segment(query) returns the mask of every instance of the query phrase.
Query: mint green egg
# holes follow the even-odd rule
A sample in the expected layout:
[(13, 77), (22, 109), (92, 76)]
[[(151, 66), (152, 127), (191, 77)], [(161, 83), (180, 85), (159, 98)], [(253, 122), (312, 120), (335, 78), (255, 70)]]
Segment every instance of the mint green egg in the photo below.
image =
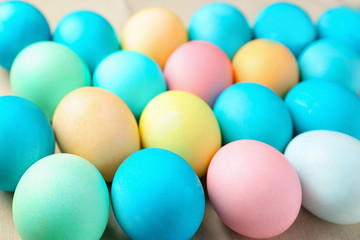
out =
[(62, 153), (51, 155), (40, 160), (30, 167), (21, 178), (14, 195), (13, 204), (13, 216), (16, 228), (19, 234), (23, 240), (98, 240), (102, 235), (106, 227), (109, 215), (110, 207), (109, 195), (106, 184), (100, 173), (91, 163), (84, 159), (75, 155)]
[(14, 94), (25, 98), (37, 104), (45, 114), (47, 118), (51, 121), (57, 105), (65, 95), (71, 91), (81, 87), (91, 85), (91, 78), (89, 70), (83, 61), (69, 48), (58, 43), (48, 41), (44, 41), (30, 45), (20, 52), (14, 61), (10, 73), (11, 86)]

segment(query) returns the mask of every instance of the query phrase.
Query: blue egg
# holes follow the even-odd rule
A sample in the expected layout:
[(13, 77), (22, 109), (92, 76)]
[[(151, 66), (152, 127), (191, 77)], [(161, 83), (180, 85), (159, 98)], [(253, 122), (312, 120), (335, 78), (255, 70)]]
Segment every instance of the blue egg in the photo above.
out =
[(360, 52), (360, 10), (353, 7), (343, 6), (332, 8), (323, 13), (321, 17), (319, 18), (317, 26), (320, 38), (332, 38), (350, 45), (355, 48)]
[(184, 239), (189, 239), (195, 234), (201, 223), (204, 214), (205, 206), (205, 201), (204, 192), (200, 181), (195, 172), (186, 161), (176, 154), (166, 150), (153, 148), (148, 148), (136, 152), (131, 155), (121, 164), (114, 177), (111, 189), (111, 196), (114, 213), (118, 223), (127, 235), (133, 240), (142, 239), (156, 240), (167, 239), (177, 240)]
[(0, 3), (0, 65), (9, 71), (15, 57), (22, 49), (31, 44), (40, 41), (50, 40), (51, 35), (49, 26), (45, 18), (39, 10), (27, 3), (19, 1), (7, 1)]
[(281, 42), (291, 50), (293, 54), (297, 57), (306, 46), (316, 39), (316, 28), (307, 13), (302, 9), (294, 4), (286, 3), (275, 3), (265, 8), (257, 15), (254, 26), (254, 32), (255, 38), (265, 38)]
[(102, 61), (96, 69), (93, 76), (93, 82), (94, 86), (102, 88), (114, 93), (122, 99), (129, 107), (135, 116), (138, 121), (144, 108), (150, 100), (159, 94), (166, 91), (167, 89), (166, 81), (160, 67), (150, 58), (140, 53), (132, 51), (123, 50), (113, 53)]
[(295, 169), (300, 179), (303, 194), (302, 203), (305, 208), (315, 215), (327, 221), (338, 224), (352, 224), (360, 222), (360, 158), (360, 141), (348, 135), (332, 131), (318, 130), (304, 133), (294, 138), (286, 148), (285, 155)]
[(241, 12), (235, 7), (227, 3), (216, 2), (205, 5), (195, 12), (191, 19), (189, 27), (189, 36), (190, 40), (199, 40), (208, 41), (216, 45), (224, 51), (231, 60), (240, 47), (252, 39), (252, 32), (248, 22)]
[(52, 39), (56, 42), (66, 45), (79, 55), (85, 62), (88, 66), (91, 72), (93, 72), (97, 65), (108, 55), (120, 49), (120, 44), (115, 31), (108, 21), (95, 12), (82, 10), (83, 11), (77, 11), (70, 13), (61, 19), (56, 28)]
[(306, 48), (299, 57), (298, 62), (302, 80), (313, 79), (324, 79), (342, 84), (348, 87), (357, 93), (360, 93), (360, 53), (351, 47), (335, 40), (327, 39), (322, 39), (313, 43)]
[(29, 167), (34, 163), (44, 157), (54, 153), (55, 149), (55, 140), (51, 125), (41, 110), (33, 103), (23, 98), (12, 96), (4, 96), (0, 98), (0, 185), (0, 190), (13, 192), (22, 176)]
[(278, 95), (268, 88), (258, 84), (252, 83), (237, 83), (226, 89), (218, 98), (214, 107), (214, 113), (220, 126), (223, 144), (242, 139), (249, 139), (261, 141), (270, 145), (282, 152), (291, 139), (293, 130), (292, 120), (289, 112), (284, 102)]
[(289, 109), (293, 119), (295, 133), (297, 134), (313, 130), (329, 130), (341, 132), (360, 139), (360, 100), (358, 96), (349, 89), (337, 83), (324, 80), (309, 80), (300, 83), (290, 90), (285, 99), (285, 102)]

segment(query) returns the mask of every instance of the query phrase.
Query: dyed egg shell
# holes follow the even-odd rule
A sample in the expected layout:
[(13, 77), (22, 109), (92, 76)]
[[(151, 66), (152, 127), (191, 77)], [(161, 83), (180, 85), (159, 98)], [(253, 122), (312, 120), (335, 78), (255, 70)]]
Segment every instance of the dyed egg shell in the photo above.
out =
[(180, 90), (190, 92), (198, 96), (212, 106), (219, 94), (233, 83), (233, 72), (231, 62), (223, 51), (211, 43), (203, 41), (190, 41), (177, 48), (170, 56), (164, 68), (164, 73), (168, 86), (169, 90)]
[(360, 54), (356, 50), (345, 44), (331, 39), (321, 39), (308, 46), (302, 53), (299, 58), (299, 65), (301, 76), (303, 80), (312, 79), (324, 79), (342, 84), (348, 87), (357, 93), (360, 93)]
[(228, 88), (220, 95), (215, 104), (214, 109), (214, 113), (219, 123), (222, 135), (222, 143), (226, 144), (230, 142), (242, 139), (251, 139), (261, 141), (270, 145), (282, 152), (292, 137), (293, 129), (292, 120), (289, 111), (281, 98), (275, 93), (269, 89), (261, 85), (253, 83), (238, 83)]
[(63, 44), (67, 46), (80, 56), (84, 60), (92, 73), (96, 66), (108, 55), (120, 49), (120, 45), (115, 31), (108, 21), (100, 15), (94, 12), (81, 10), (83, 11), (79, 11), (71, 12), (61, 19), (56, 28), (53, 37), (53, 41)]
[(296, 59), (289, 49), (282, 44), (271, 40), (263, 39), (255, 39), (241, 47), (234, 57), (233, 61), (233, 65), (235, 76), (235, 82), (252, 82), (261, 84), (271, 89), (282, 97), (295, 85), (299, 82), (299, 71)]
[(41, 110), (36, 105), (25, 99), (13, 96), (4, 96), (0, 98), (0, 185), (0, 190), (14, 192), (21, 177), (32, 164), (44, 157), (54, 153), (55, 149), (55, 138), (50, 124)]
[(140, 144), (138, 127), (135, 119), (128, 107), (121, 99), (114, 94), (103, 89), (92, 87), (84, 87), (71, 92), (61, 101), (55, 112), (53, 122), (53, 127), (57, 142), (62, 152), (75, 154), (84, 158), (91, 162), (101, 173), (107, 182), (111, 182), (116, 171), (119, 166), (124, 159), (134, 152), (140, 149)]
[(254, 26), (254, 32), (255, 38), (265, 38), (281, 42), (290, 49), (293, 54), (297, 57), (305, 47), (316, 39), (316, 28), (307, 13), (302, 9), (294, 4), (281, 2), (282, 3), (275, 3), (270, 5), (265, 8), (257, 15)]
[(111, 193), (112, 202), (115, 216), (119, 224), (126, 234), (132, 239), (189, 239), (195, 234), (201, 223), (204, 214), (205, 206), (205, 198), (203, 189), (200, 181), (196, 174), (186, 161), (176, 154), (166, 150), (160, 149), (144, 149), (134, 153), (123, 162), (117, 171), (112, 184)]
[(356, 138), (360, 139), (360, 100), (358, 96), (349, 89), (341, 85), (331, 81), (323, 80), (309, 80), (300, 83), (291, 90), (285, 98), (285, 102), (289, 109), (293, 119), (295, 135), (297, 134), (313, 130), (329, 130), (341, 132), (352, 136)]
[(360, 51), (360, 10), (354, 7), (344, 6), (339, 6), (330, 9), (324, 12), (319, 18), (317, 26), (320, 38), (330, 38), (335, 39), (342, 42), (350, 45)]
[(40, 160), (27, 170), (21, 179), (16, 189), (13, 200), (13, 215), (16, 228), (22, 239), (26, 240), (45, 239), (63, 239), (76, 240), (81, 239), (98, 240), (102, 235), (108, 222), (110, 203), (107, 187), (101, 175), (95, 167), (86, 160), (74, 155), (68, 154), (54, 154)]
[(301, 187), (299, 179), (294, 169), (286, 158), (278, 151), (274, 148), (264, 143), (252, 140), (239, 140), (228, 144), (221, 148), (214, 156), (210, 164), (207, 175), (207, 187), (210, 200), (213, 205), (215, 210), (224, 223), (234, 231), (242, 235), (253, 238), (269, 238), (280, 234), (289, 228), (295, 220), (299, 212), (301, 204)]
[(231, 60), (240, 47), (252, 39), (252, 32), (248, 22), (241, 12), (234, 6), (230, 4), (221, 2), (213, 2), (203, 6), (195, 12), (190, 21), (189, 28), (189, 40), (202, 40), (210, 42), (222, 49)]
[(166, 149), (178, 154), (186, 160), (195, 171), (200, 178), (205, 174), (212, 157), (221, 146), (221, 136), (219, 126), (215, 117), (210, 107), (202, 100), (198, 97), (190, 93), (181, 91), (169, 91), (159, 95), (149, 102), (145, 108), (140, 118), (139, 127), (142, 145), (145, 148), (161, 148)]
[(122, 41), (123, 49), (137, 51), (146, 55), (154, 60), (163, 69), (167, 59), (170, 55), (177, 47), (186, 42), (188, 38), (186, 29), (180, 19), (171, 11), (165, 8), (159, 7), (150, 7), (139, 11), (132, 15), (125, 24), (122, 33)]
[(63, 97), (68, 93), (75, 89), (92, 84), (89, 70), (80, 58), (69, 48), (58, 43), (48, 41), (33, 44), (24, 49), (16, 58), (11, 69), (10, 74), (11, 86), (14, 93), (31, 101), (38, 105), (45, 114), (47, 118), (51, 121), (56, 107)]
[(319, 130), (304, 133), (294, 138), (289, 144), (285, 151), (285, 155), (296, 170), (300, 179), (303, 191), (303, 206), (315, 215), (327, 221), (339, 224), (351, 224), (360, 222), (360, 145), (360, 141), (348, 135), (332, 131)]
[(93, 76), (93, 82), (94, 86), (102, 88), (112, 92), (121, 98), (129, 107), (138, 121), (144, 108), (150, 100), (159, 94), (166, 91), (167, 87), (165, 79), (161, 69), (153, 60), (140, 53), (132, 51), (123, 50), (110, 55), (103, 60), (96, 69)]
[(40, 11), (30, 4), (22, 1), (5, 1), (0, 4), (0, 24), (1, 28), (0, 33), (0, 65), (9, 71), (16, 56), (22, 49), (31, 44), (40, 41), (45, 41), (50, 39), (51, 35), (49, 26), (45, 18)]

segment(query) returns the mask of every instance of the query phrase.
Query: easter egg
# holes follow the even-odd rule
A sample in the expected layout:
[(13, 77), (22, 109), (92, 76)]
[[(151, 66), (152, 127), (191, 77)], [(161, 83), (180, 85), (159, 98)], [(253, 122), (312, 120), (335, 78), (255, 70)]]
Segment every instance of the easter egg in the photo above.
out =
[(96, 66), (108, 55), (118, 50), (120, 46), (116, 33), (108, 21), (100, 15), (94, 12), (82, 10), (69, 13), (66, 16), (62, 18), (56, 27), (53, 37), (53, 41), (63, 44), (67, 46), (80, 56), (84, 60), (92, 73)]
[(299, 82), (299, 71), (296, 59), (289, 49), (279, 42), (265, 39), (255, 39), (241, 47), (234, 57), (232, 62), (235, 76), (235, 82), (252, 82), (264, 85), (272, 90), (282, 97), (295, 85)]
[(233, 72), (231, 62), (223, 51), (211, 43), (203, 41), (190, 41), (177, 48), (170, 56), (164, 68), (164, 73), (168, 86), (169, 90), (180, 90), (190, 92), (198, 96), (212, 106), (219, 94), (233, 83)]
[(55, 111), (52, 125), (54, 130), (57, 142), (62, 152), (74, 154), (84, 158), (91, 162), (101, 173), (107, 182), (111, 182), (117, 169), (123, 160), (131, 154), (140, 149), (140, 144), (138, 127), (135, 119), (128, 107), (121, 99), (114, 94), (105, 90), (94, 87), (83, 87), (69, 93), (59, 104)]
[(305, 47), (316, 39), (317, 32), (315, 27), (307, 13), (302, 9), (296, 5), (289, 3), (281, 2), (272, 4), (263, 9), (257, 16), (254, 25), (254, 32), (255, 38), (265, 38), (281, 42), (290, 49), (293, 54), (297, 57)]
[(189, 239), (195, 234), (201, 223), (204, 214), (205, 206), (205, 198), (203, 189), (200, 181), (196, 174), (186, 161), (176, 154), (166, 150), (151, 148), (141, 150), (130, 155), (121, 165), (117, 171), (111, 189), (111, 197), (115, 216), (119, 224), (126, 234), (132, 239)]
[(337, 83), (325, 80), (309, 80), (300, 83), (291, 90), (285, 98), (285, 102), (289, 109), (293, 119), (295, 135), (297, 134), (313, 130), (329, 130), (341, 132), (352, 136), (356, 138), (360, 139), (360, 100), (358, 96), (349, 89)]
[(234, 231), (242, 235), (253, 238), (270, 238), (280, 234), (289, 228), (295, 220), (299, 212), (301, 204), (301, 187), (299, 179), (294, 169), (286, 158), (278, 151), (274, 148), (264, 143), (252, 140), (239, 140), (230, 143), (221, 148), (215, 155), (210, 164), (207, 175), (207, 188), (210, 200), (213, 205), (215, 210), (223, 222)]
[(14, 192), (21, 177), (30, 166), (37, 161), (46, 156), (54, 153), (55, 149), (55, 138), (50, 124), (43, 113), (36, 105), (25, 99), (13, 96), (4, 96), (0, 98), (0, 185), (0, 190)]
[(321, 39), (308, 46), (299, 57), (299, 65), (301, 76), (303, 80), (312, 79), (324, 79), (342, 84), (348, 87), (358, 94), (360, 91), (360, 53), (346, 44), (330, 39)]
[(102, 88), (112, 92), (121, 98), (129, 107), (138, 121), (144, 108), (149, 101), (157, 95), (167, 90), (167, 87), (165, 79), (161, 69), (153, 60), (140, 53), (132, 51), (123, 50), (110, 55), (101, 62), (94, 73), (93, 78), (93, 82), (94, 86)]
[(241, 12), (234, 6), (230, 4), (221, 2), (214, 2), (205, 5), (198, 9), (191, 18), (189, 26), (189, 40), (201, 40), (210, 42), (216, 45), (224, 51), (231, 60), (234, 55), (241, 46), (252, 39), (252, 32), (248, 22)]
[(24, 49), (16, 58), (13, 64), (10, 74), (11, 87), (15, 94), (30, 100), (40, 107), (50, 121), (52, 120), (55, 109), (57, 105), (64, 96), (71, 91), (81, 87), (91, 85), (91, 77), (88, 69), (81, 59), (71, 50), (67, 47), (57, 43), (48, 41), (49, 42), (41, 42), (33, 44)]
[(329, 222), (340, 224), (351, 224), (360, 222), (360, 177), (359, 173), (360, 169), (360, 141), (352, 137), (342, 133), (331, 131), (321, 130), (305, 132), (294, 138), (289, 144), (285, 151), (285, 155), (291, 163), (298, 173), (303, 191), (303, 198), (302, 203), (305, 208), (315, 215)]
[(45, 41), (50, 39), (51, 35), (49, 26), (45, 18), (40, 11), (30, 4), (22, 1), (3, 1), (0, 5), (0, 65), (9, 71), (16, 56), (22, 49), (31, 44), (40, 41)]
[(188, 40), (187, 31), (180, 19), (171, 11), (165, 8), (159, 7), (151, 7), (140, 10), (130, 17), (125, 24), (122, 33), (122, 41), (123, 49), (137, 51), (146, 55), (154, 60), (162, 68), (163, 68), (167, 59), (174, 50)]
[(291, 116), (287, 107), (281, 98), (275, 93), (269, 89), (261, 85), (253, 83), (238, 83), (228, 88), (220, 95), (215, 104), (214, 109), (214, 113), (219, 123), (222, 135), (222, 143), (226, 144), (230, 142), (242, 139), (251, 139), (261, 141), (274, 147), (280, 151), (284, 150), (287, 144), (292, 139), (293, 128)]
[(212, 157), (221, 146), (221, 135), (218, 123), (210, 107), (200, 98), (190, 93), (182, 91), (168, 91), (153, 98), (145, 108), (140, 118), (139, 127), (142, 146), (145, 148), (161, 148), (169, 150), (179, 155), (185, 159), (200, 177), (205, 174)]
[(23, 240), (56, 239), (61, 239), (76, 240), (80, 239), (99, 240), (108, 222), (110, 202), (107, 187), (101, 175), (94, 166), (84, 159), (74, 155), (68, 154), (55, 154), (44, 158), (35, 163), (32, 167), (28, 169), (21, 179), (16, 189), (13, 200), (13, 216), (16, 228), (19, 234)]
[(335, 39), (344, 43), (348, 44), (359, 51), (360, 51), (360, 11), (358, 8), (347, 6), (339, 6), (330, 9), (326, 11), (320, 16), (317, 26), (320, 38), (328, 38)]

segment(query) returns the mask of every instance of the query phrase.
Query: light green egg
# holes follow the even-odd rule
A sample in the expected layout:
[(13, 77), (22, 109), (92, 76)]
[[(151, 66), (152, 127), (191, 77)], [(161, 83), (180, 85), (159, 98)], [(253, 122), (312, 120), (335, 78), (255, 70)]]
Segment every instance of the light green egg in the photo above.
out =
[(18, 184), (14, 195), (13, 204), (13, 215), (16, 228), (23, 240), (89, 240), (98, 240), (102, 235), (107, 224), (110, 208), (110, 204), (108, 190), (106, 184), (98, 170), (90, 163), (86, 160), (75, 155), (69, 154), (54, 154), (40, 160), (27, 170)]
[(10, 72), (10, 78), (12, 90), (17, 95), (26, 98), (39, 106), (45, 114), (47, 118), (51, 121), (56, 107), (63, 97), (72, 90), (85, 86), (91, 85), (91, 78), (89, 70), (83, 61), (69, 48), (58, 43), (48, 41), (44, 41), (30, 45), (20, 52), (15, 59)]

